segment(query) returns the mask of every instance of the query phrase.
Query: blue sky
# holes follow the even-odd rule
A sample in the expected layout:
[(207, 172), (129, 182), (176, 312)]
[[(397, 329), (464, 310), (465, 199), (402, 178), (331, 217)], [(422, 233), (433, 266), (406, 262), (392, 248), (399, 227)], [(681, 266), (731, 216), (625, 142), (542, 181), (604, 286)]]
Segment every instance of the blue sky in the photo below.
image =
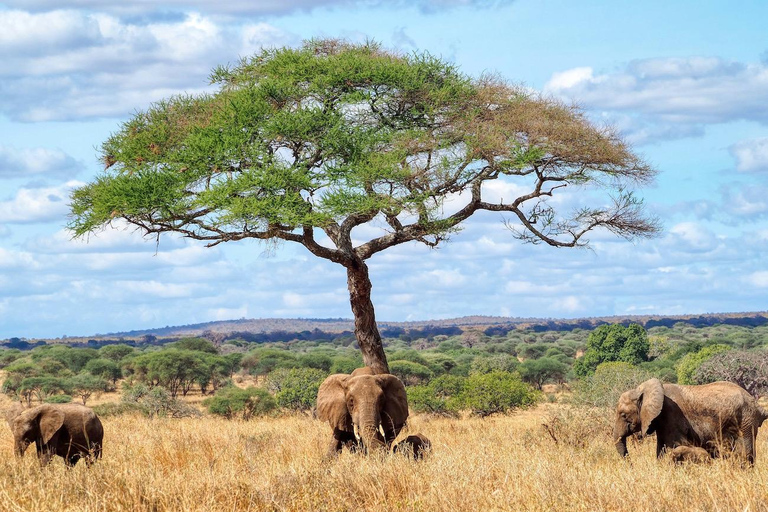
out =
[(700, 2), (417, 0), (283, 0), (214, 2), (207, 0), (13, 0), (0, 3), (0, 338), (74, 336), (245, 317), (351, 317), (343, 269), (291, 246), (270, 248), (251, 241), (205, 249), (201, 244), (171, 237), (156, 243), (128, 230), (112, 230), (75, 242), (65, 230), (68, 192), (98, 174), (96, 148), (130, 114), (174, 93), (205, 91), (210, 69), (266, 46), (296, 45), (311, 37), (373, 38), (399, 51), (428, 51), (451, 61), (471, 76), (490, 71), (550, 95), (580, 104), (596, 122), (613, 124), (660, 173), (654, 185), (640, 192), (664, 224), (662, 237), (632, 244), (596, 232), (589, 251), (522, 245), (511, 238), (498, 214), (475, 215), (450, 242), (436, 250), (410, 244), (376, 255), (369, 262), (379, 320), (423, 320), (475, 314), (566, 318), (620, 314), (674, 314), (768, 310), (768, 66), (768, 2)]

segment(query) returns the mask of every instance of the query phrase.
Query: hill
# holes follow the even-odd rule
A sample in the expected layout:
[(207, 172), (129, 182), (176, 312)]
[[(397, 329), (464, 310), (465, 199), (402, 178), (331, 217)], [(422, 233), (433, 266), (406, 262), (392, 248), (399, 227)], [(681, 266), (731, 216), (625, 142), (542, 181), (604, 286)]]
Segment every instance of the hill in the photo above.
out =
[[(696, 328), (721, 324), (751, 327), (768, 324), (768, 311), (761, 312), (711, 313), (696, 315), (623, 315), (566, 319), (487, 316), (469, 316), (446, 319), (400, 322), (380, 321), (379, 328), (384, 337), (395, 337), (406, 335), (415, 338), (441, 334), (452, 335), (468, 330), (480, 330), (490, 335), (503, 333), (516, 329), (529, 329), (537, 332), (552, 331), (568, 331), (576, 329), (591, 329), (604, 323), (639, 324), (647, 328), (658, 326), (671, 326), (681, 321)], [(157, 328), (62, 338), (32, 340), (14, 338), (0, 342), (5, 346), (31, 342), (85, 344), (92, 340), (137, 340), (148, 337), (170, 339), (188, 336), (227, 337), (240, 336), (251, 341), (284, 341), (292, 339), (332, 339), (344, 336), (352, 336), (354, 324), (352, 319), (337, 318), (323, 319), (316, 318), (296, 319), (275, 318), (253, 319), (237, 319)]]

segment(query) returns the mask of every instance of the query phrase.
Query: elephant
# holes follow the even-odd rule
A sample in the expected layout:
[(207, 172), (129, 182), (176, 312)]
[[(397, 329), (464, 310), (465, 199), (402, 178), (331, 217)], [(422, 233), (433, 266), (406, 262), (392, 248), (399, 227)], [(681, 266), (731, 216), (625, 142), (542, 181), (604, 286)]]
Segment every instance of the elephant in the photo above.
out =
[(758, 429), (768, 415), (750, 394), (734, 383), (721, 381), (703, 385), (689, 385), (663, 384), (655, 378), (644, 382), (637, 387), (622, 394), (617, 405), (613, 435), (619, 455), (624, 456), (628, 454), (626, 442), (627, 437), (635, 433), (645, 436), (656, 432), (657, 440), (656, 454), (659, 458), (666, 451), (682, 446), (703, 447), (713, 458), (732, 450), (736, 456), (753, 465), (755, 458), (755, 440)]
[(78, 404), (45, 404), (24, 410), (20, 405), (7, 412), (6, 418), (15, 440), (15, 455), (22, 458), (30, 443), (35, 443), (40, 464), (45, 467), (54, 455), (62, 456), (67, 466), (74, 466), (80, 458), (84, 458), (87, 465), (102, 457), (103, 428), (99, 419), (91, 408)]
[(670, 453), (673, 463), (679, 464), (686, 462), (706, 463), (712, 460), (711, 454), (703, 448), (693, 446), (681, 445), (671, 450)]
[(327, 421), (333, 430), (332, 439), (329, 445), (327, 456), (332, 457), (338, 454), (345, 446), (352, 451), (357, 450), (369, 451), (373, 449), (384, 448), (388, 450), (403, 427), (408, 416), (407, 398), (403, 383), (396, 376), (389, 374), (374, 374), (370, 367), (357, 369), (350, 374), (335, 374), (328, 377), (319, 388), (317, 398), (317, 417), (322, 421)]
[(425, 456), (427, 451), (431, 450), (431, 442), (427, 437), (420, 433), (418, 434), (410, 435), (396, 444), (393, 448), (393, 453), (403, 453), (411, 456), (415, 459), (423, 459)]

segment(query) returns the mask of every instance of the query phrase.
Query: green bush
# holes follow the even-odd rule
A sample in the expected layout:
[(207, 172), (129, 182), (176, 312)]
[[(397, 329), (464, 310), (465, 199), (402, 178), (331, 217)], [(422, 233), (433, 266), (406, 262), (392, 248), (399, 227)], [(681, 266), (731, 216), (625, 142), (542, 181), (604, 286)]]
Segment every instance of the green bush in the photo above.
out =
[(391, 373), (399, 378), (406, 385), (418, 385), (430, 379), (433, 375), (432, 371), (427, 367), (418, 363), (406, 360), (397, 360), (389, 362), (389, 368)]
[(292, 369), (276, 369), (267, 376), (267, 388), (274, 393), (277, 404), (281, 407), (294, 410), (309, 410), (315, 406), (318, 389), (327, 376), (327, 373), (321, 370), (310, 368), (296, 368)]
[(139, 404), (134, 402), (118, 402), (120, 403), (111, 402), (93, 406), (92, 408), (97, 415), (101, 417), (116, 416), (133, 413), (137, 413), (147, 416), (147, 410)]
[(45, 403), (60, 404), (67, 403), (71, 403), (73, 399), (72, 396), (64, 394), (54, 395), (49, 397), (44, 400)]
[(698, 384), (694, 377), (700, 366), (714, 356), (726, 351), (731, 350), (730, 346), (723, 344), (717, 344), (702, 348), (698, 352), (686, 354), (677, 364), (677, 377), (678, 383), (686, 385)]
[(489, 357), (478, 357), (473, 360), (470, 366), (472, 373), (489, 373), (493, 371), (502, 371), (511, 372), (515, 371), (520, 364), (516, 357), (508, 354), (497, 354)]
[(257, 416), (263, 416), (275, 410), (277, 406), (276, 401), (268, 391), (261, 388), (251, 387), (244, 389), (233, 387), (221, 389), (215, 396), (210, 397), (203, 401), (203, 405), (207, 407), (210, 413), (232, 419), (238, 416), (244, 420)]
[(594, 373), (600, 363), (619, 361), (635, 365), (647, 360), (650, 347), (645, 329), (636, 323), (625, 327), (619, 324), (610, 325), (602, 325), (593, 330), (589, 335), (585, 355), (574, 364), (574, 373), (580, 377), (585, 377)]
[(621, 394), (626, 391), (636, 387), (641, 383), (654, 376), (647, 371), (624, 362), (607, 362), (599, 365), (593, 375), (581, 378), (573, 384), (574, 393), (573, 398), (575, 404), (596, 407), (615, 407)]
[(436, 414), (450, 416), (457, 416), (462, 406), (461, 399), (461, 393), (464, 387), (466, 381), (465, 377), (454, 376), (450, 375), (443, 375), (430, 381), (427, 385), (408, 387), (406, 389), (410, 408), (416, 412)]
[(125, 409), (128, 411), (133, 410), (139, 410), (145, 415), (151, 418), (156, 417), (165, 417), (176, 418), (200, 416), (200, 412), (193, 407), (173, 397), (169, 391), (163, 387), (157, 386), (150, 388), (141, 383), (133, 386), (128, 386), (124, 387), (121, 403), (126, 405)]
[(530, 386), (521, 381), (519, 374), (500, 371), (496, 371), (485, 374), (472, 374), (467, 378), (460, 396), (460, 403), (474, 414), (484, 417), (496, 413), (505, 413), (516, 408), (523, 408), (534, 404), (540, 399), (540, 394)]

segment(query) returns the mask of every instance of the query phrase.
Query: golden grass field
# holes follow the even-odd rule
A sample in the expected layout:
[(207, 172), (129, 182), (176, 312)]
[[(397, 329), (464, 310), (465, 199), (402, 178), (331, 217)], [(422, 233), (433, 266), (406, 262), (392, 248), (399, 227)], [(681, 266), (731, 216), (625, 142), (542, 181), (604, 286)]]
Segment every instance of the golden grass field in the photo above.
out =
[(408, 431), (425, 433), (433, 441), (433, 451), (425, 461), (414, 461), (400, 455), (364, 456), (345, 452), (335, 460), (323, 460), (330, 428), (308, 416), (259, 419), (247, 422), (210, 418), (171, 420), (127, 416), (102, 418), (105, 430), (104, 458), (90, 469), (81, 463), (69, 471), (59, 457), (47, 468), (40, 468), (31, 446), (23, 460), (13, 458), (10, 430), (0, 428), (0, 511), (132, 511), (347, 510), (482, 511), (502, 510), (613, 511), (768, 511), (768, 446), (765, 433), (760, 433), (756, 467), (746, 470), (725, 459), (706, 465), (675, 466), (668, 460), (655, 460), (653, 439), (630, 446), (631, 460), (621, 460), (610, 443), (610, 417), (597, 426), (580, 412), (574, 413), (579, 423), (551, 422), (552, 414), (568, 419), (567, 405), (547, 404), (508, 416), (459, 419), (412, 417)]

